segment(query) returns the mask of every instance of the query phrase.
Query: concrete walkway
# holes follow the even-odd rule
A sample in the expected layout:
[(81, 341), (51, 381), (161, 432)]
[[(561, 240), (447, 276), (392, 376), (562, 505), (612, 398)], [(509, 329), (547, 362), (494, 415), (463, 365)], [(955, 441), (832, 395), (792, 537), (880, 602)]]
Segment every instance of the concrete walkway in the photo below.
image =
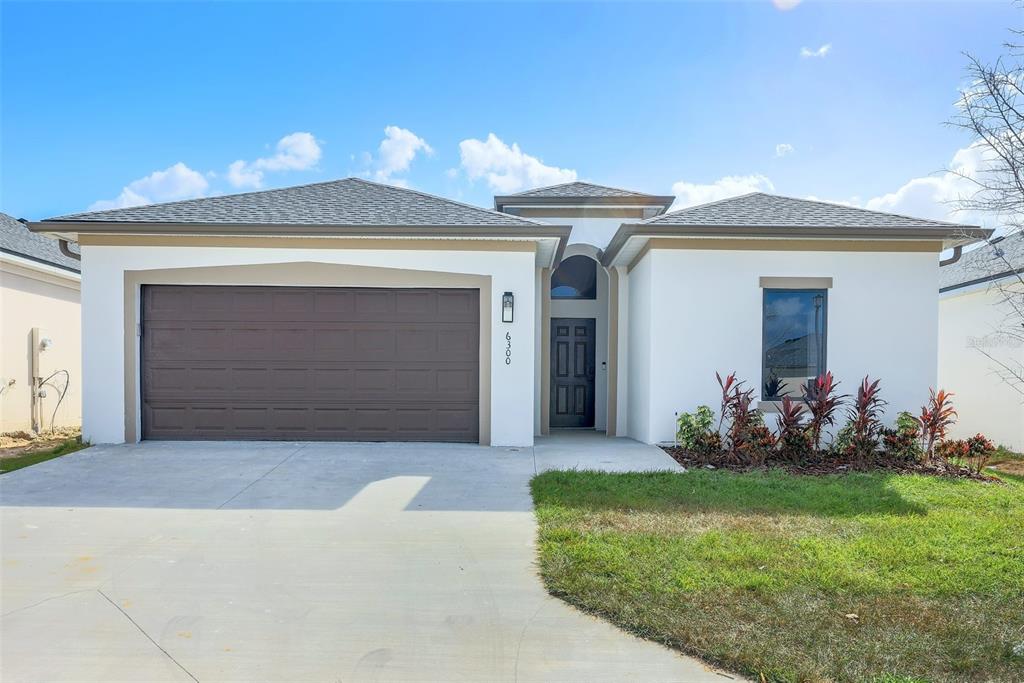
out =
[(699, 662), (634, 637), (547, 596), (534, 570), (534, 526), (527, 483), (535, 471), (552, 468), (671, 469), (675, 464), (657, 448), (578, 432), (543, 440), (533, 449), (491, 449), (467, 445), (275, 443), (158, 443), (97, 447), (0, 477), (2, 542), (0, 676), (4, 682), (58, 680), (91, 681), (727, 681)]

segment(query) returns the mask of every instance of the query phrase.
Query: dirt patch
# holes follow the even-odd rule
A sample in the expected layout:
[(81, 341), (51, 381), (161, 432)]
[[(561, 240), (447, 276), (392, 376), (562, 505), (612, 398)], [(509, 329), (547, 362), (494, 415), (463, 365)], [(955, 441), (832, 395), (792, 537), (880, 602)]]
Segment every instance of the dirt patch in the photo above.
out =
[(67, 441), (79, 437), (81, 433), (81, 429), (77, 427), (56, 428), (52, 433), (48, 431), (35, 436), (27, 432), (13, 432), (0, 434), (0, 459), (32, 454), (53, 449)]
[[(903, 474), (917, 474), (996, 483), (1002, 483), (998, 477), (985, 474), (978, 474), (965, 467), (950, 463), (895, 463), (877, 462), (860, 465), (822, 455), (818, 459), (798, 465), (782, 461), (771, 462), (767, 466), (782, 469), (793, 474), (812, 475), (824, 475), (879, 471)], [(688, 468), (722, 469), (737, 472), (748, 472), (762, 470), (766, 468), (736, 462), (725, 452), (699, 457), (682, 448), (664, 445), (663, 449), (680, 464)], [(1004, 469), (1004, 465), (999, 465), (1000, 471), (1015, 473), (1011, 470)], [(1024, 466), (1020, 471), (1024, 475)]]
[(991, 466), (990, 469), (1017, 476), (1024, 476), (1024, 459), (1016, 459), (1014, 460), (1009, 460)]

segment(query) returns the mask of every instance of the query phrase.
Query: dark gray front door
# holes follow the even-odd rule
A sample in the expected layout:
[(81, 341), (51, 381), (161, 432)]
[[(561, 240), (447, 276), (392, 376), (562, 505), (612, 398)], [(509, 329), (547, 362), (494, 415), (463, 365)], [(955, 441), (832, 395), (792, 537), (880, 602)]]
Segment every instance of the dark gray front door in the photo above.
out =
[(237, 286), (151, 286), (143, 286), (141, 363), (143, 437), (149, 439), (232, 439), (450, 441), (479, 441), (479, 290)]
[(595, 423), (595, 319), (553, 318), (551, 322), (551, 388), (550, 427), (555, 428), (593, 428)]

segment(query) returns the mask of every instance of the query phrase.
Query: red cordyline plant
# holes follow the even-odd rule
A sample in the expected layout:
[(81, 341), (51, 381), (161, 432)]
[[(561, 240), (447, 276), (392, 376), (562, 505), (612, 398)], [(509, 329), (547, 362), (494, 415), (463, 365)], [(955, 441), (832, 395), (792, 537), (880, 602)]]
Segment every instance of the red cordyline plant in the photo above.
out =
[(882, 428), (881, 418), (883, 407), (887, 404), (880, 396), (880, 380), (870, 381), (869, 376), (865, 376), (858, 388), (854, 403), (848, 410), (849, 425), (852, 429), (851, 442), (849, 448), (853, 455), (860, 460), (865, 460), (873, 455), (877, 447), (879, 434)]
[(728, 452), (737, 460), (741, 459), (752, 428), (759, 423), (759, 414), (753, 406), (753, 389), (743, 389), (745, 382), (737, 380), (735, 372), (730, 373), (724, 380), (717, 371), (716, 377), (721, 388), (722, 394), (721, 414), (719, 428), (728, 421), (727, 436), (727, 444)]
[(825, 426), (832, 426), (835, 422), (835, 415), (847, 396), (837, 394), (837, 389), (839, 382), (835, 380), (831, 372), (826, 372), (801, 387), (810, 415), (808, 426), (814, 450), (820, 449), (821, 434)]
[(727, 415), (735, 391), (744, 383), (737, 380), (735, 372), (730, 373), (724, 380), (716, 370), (715, 375), (721, 389), (722, 394), (720, 415), (719, 430), (720, 431), (727, 417)]
[(952, 404), (951, 398), (953, 394), (940, 389), (937, 393), (934, 389), (930, 389), (930, 396), (928, 404), (922, 407), (917, 420), (921, 428), (922, 445), (928, 457), (932, 458), (935, 454), (934, 445), (945, 437), (948, 427), (955, 423), (958, 415)]
[(807, 426), (804, 422), (803, 417), (807, 409), (802, 402), (793, 401), (789, 396), (783, 396), (778, 421), (778, 437), (777, 441), (780, 453), (783, 457), (794, 463), (799, 463), (809, 455), (812, 449), (812, 445)]

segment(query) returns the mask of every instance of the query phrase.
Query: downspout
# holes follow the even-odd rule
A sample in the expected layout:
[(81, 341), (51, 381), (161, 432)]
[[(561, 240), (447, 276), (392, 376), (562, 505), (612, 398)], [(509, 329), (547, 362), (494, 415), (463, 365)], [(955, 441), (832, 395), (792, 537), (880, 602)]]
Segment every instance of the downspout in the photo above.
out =
[(71, 251), (69, 247), (69, 241), (65, 239), (59, 239), (58, 244), (60, 253), (65, 256), (74, 260), (81, 261), (81, 254)]
[(951, 265), (957, 262), (961, 259), (963, 247), (961, 246), (957, 246), (953, 248), (953, 253), (951, 257), (947, 259), (940, 260), (939, 265), (941, 267)]
[[(80, 254), (70, 250), (69, 245), (69, 240), (58, 238), (58, 245), (60, 253), (66, 257), (79, 261), (81, 260)], [(23, 218), (16, 219), (27, 226), (29, 221)]]

